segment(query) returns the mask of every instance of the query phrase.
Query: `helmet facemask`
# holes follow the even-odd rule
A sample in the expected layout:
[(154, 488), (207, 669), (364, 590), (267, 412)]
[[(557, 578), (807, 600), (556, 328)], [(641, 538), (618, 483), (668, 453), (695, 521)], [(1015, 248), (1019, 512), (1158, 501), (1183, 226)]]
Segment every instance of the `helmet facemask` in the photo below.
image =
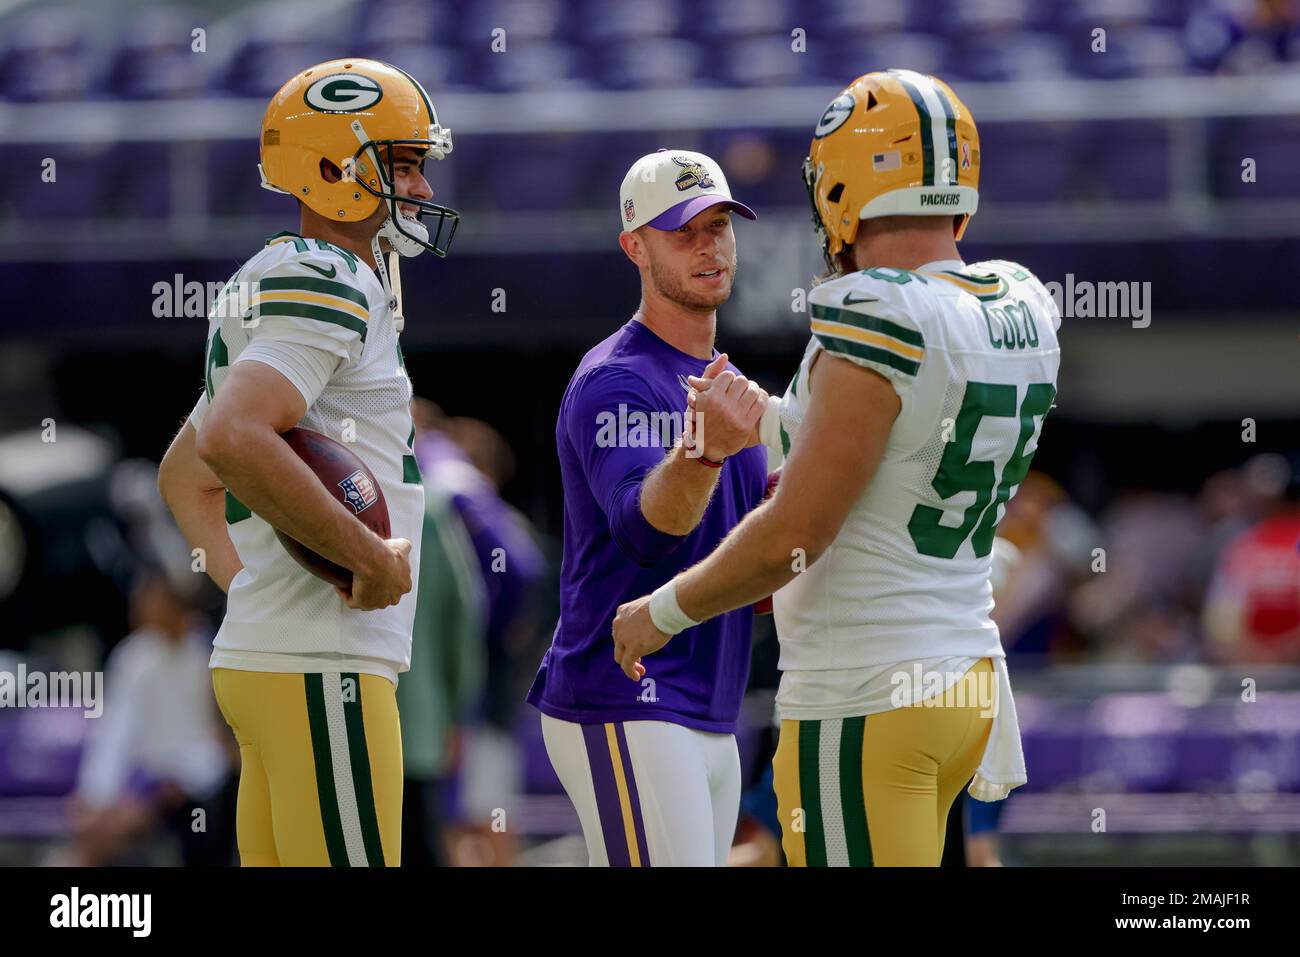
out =
[[(403, 256), (415, 256), (428, 249), (441, 258), (446, 258), (459, 221), (458, 211), (432, 201), (396, 194), (396, 148), (409, 147), (420, 152), (419, 165), (421, 173), (428, 158), (443, 159), (452, 151), (451, 131), (437, 125), (430, 126), (430, 139), (371, 139), (367, 137), (360, 121), (354, 120), (351, 127), (361, 144), (346, 164), (345, 175), (388, 205), (389, 215), (379, 232), (379, 237), (387, 239), (394, 250)], [(376, 189), (367, 182), (369, 164), (373, 164), (378, 174), (382, 189)], [(430, 241), (429, 227), (420, 220), (427, 213), (437, 217), (437, 224)], [(399, 208), (399, 203), (414, 206), (416, 210), (414, 219), (408, 219)]]

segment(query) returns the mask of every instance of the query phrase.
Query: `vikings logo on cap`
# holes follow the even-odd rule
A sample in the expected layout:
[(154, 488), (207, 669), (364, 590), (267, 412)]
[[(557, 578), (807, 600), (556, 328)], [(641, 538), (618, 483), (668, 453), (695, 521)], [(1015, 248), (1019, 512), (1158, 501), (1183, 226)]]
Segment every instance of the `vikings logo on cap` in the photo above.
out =
[(683, 172), (675, 180), (676, 187), (680, 192), (696, 186), (702, 189), (715, 189), (715, 184), (708, 171), (703, 165), (687, 157), (681, 156), (673, 157), (673, 162), (683, 168)]
[(362, 470), (357, 470), (337, 484), (343, 489), (347, 503), (358, 513), (378, 501), (378, 494), (371, 479)]

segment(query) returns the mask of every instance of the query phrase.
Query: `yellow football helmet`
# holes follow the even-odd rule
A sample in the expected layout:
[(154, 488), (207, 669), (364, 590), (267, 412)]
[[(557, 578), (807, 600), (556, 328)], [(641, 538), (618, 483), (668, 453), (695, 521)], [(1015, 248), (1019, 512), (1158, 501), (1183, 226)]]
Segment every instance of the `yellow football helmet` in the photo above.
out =
[(959, 241), (977, 208), (980, 159), (978, 135), (971, 113), (950, 88), (938, 78), (906, 70), (888, 70), (860, 76), (829, 104), (818, 124), (802, 172), (813, 210), (814, 224), (832, 272), (836, 271), (835, 257), (853, 243), (862, 219), (891, 215), (929, 215), (950, 213), (961, 218), (955, 225), (955, 236)]
[[(452, 152), (451, 130), (442, 127), (426, 92), (414, 78), (393, 65), (365, 59), (340, 59), (318, 64), (294, 76), (273, 97), (263, 119), (259, 168), (265, 188), (295, 196), (315, 212), (336, 221), (355, 222), (369, 218), (382, 202), (388, 204), (390, 217), (382, 232), (406, 256), (428, 249), (445, 256), (459, 220), (457, 211), (430, 201), (395, 194), (393, 169), (394, 147), (405, 146), (419, 150), (421, 169), (426, 158), (442, 159)], [(429, 241), (427, 228), (418, 219), (427, 212), (439, 218), (433, 241)], [(322, 159), (340, 169), (343, 178), (330, 182), (322, 173)], [(398, 202), (417, 207), (416, 220), (399, 215)]]

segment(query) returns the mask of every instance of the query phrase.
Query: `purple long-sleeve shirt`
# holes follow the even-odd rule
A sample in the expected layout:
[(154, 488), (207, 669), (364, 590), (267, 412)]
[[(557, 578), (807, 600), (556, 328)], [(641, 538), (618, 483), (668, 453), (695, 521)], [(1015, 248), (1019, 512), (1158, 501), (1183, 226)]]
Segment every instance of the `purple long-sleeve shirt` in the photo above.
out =
[(563, 720), (585, 723), (659, 719), (710, 732), (733, 733), (749, 673), (752, 609), (733, 610), (677, 635), (661, 650), (646, 658), (647, 676), (640, 683), (627, 679), (613, 658), (612, 623), (618, 605), (648, 593), (710, 554), (747, 512), (760, 503), (766, 486), (766, 453), (758, 446), (730, 456), (721, 468), (717, 487), (696, 529), (682, 537), (655, 530), (639, 507), (642, 483), (678, 437), (687, 399), (686, 375), (700, 375), (709, 363), (677, 350), (634, 319), (586, 354), (571, 380), (561, 404), (555, 435), (564, 488), (564, 539), (561, 575), (561, 617), (527, 699), (544, 713)]

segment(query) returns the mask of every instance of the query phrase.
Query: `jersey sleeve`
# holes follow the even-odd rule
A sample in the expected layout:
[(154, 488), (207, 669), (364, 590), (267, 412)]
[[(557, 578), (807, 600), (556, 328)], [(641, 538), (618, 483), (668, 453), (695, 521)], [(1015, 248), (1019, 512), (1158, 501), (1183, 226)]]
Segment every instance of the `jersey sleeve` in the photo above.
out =
[(209, 399), (205, 388), (200, 394), (198, 399), (187, 419), (196, 431), (200, 429), (209, 404)]
[[(624, 554), (642, 567), (650, 566), (674, 550), (687, 537), (671, 535), (654, 527), (645, 517), (640, 504), (642, 484), (651, 470), (663, 460), (666, 452), (659, 437), (648, 425), (641, 429), (630, 424), (634, 413), (663, 412), (649, 408), (645, 383), (630, 371), (607, 367), (593, 370), (577, 382), (561, 408), (564, 431), (581, 465), (590, 490), (606, 516), (613, 540)], [(625, 434), (620, 434), (621, 423), (629, 423)]]
[(853, 285), (834, 283), (815, 288), (810, 296), (811, 330), (819, 345), (827, 351), (883, 375), (900, 394), (911, 388), (925, 361), (926, 345), (921, 319), (891, 287), (899, 284), (875, 280), (859, 275)]
[(345, 363), (360, 359), (364, 345), (370, 311), (366, 294), (359, 284), (349, 281), (350, 274), (337, 268), (337, 259), (320, 255), (316, 263), (309, 251), (271, 266), (252, 282), (249, 316), (241, 320), (251, 343), (262, 339), (323, 350)]

